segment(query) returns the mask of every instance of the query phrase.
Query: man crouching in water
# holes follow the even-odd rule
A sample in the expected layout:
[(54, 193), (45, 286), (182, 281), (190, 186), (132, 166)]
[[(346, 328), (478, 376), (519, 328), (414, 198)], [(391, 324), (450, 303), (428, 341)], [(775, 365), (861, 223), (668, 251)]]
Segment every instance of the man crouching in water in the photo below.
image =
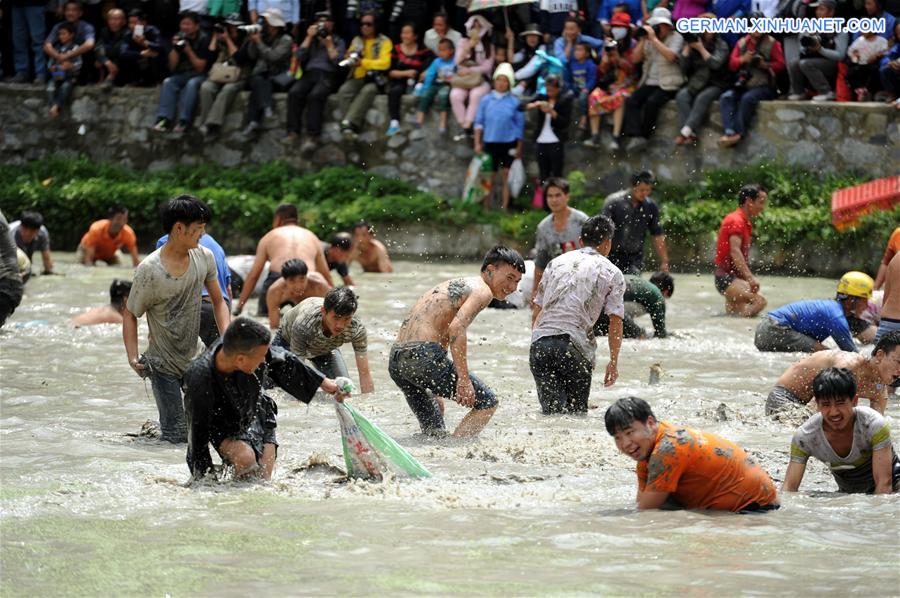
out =
[(262, 381), (267, 376), (277, 385), (299, 400), (309, 404), (318, 388), (335, 395), (337, 401), (343, 400), (334, 381), (302, 363), (300, 359), (279, 347), (269, 347), (270, 334), (264, 325), (247, 318), (237, 318), (228, 327), (223, 337), (190, 364), (184, 375), (185, 390), (184, 403), (189, 434), (186, 460), (194, 479), (202, 478), (213, 466), (208, 447), (210, 442), (224, 460), (235, 467), (235, 479), (255, 475), (269, 481), (273, 471), (278, 446), (275, 435), (277, 407), (273, 399), (263, 391)]
[[(496, 410), (498, 402), (493, 393), (486, 385), (468, 371), (467, 356), (467, 328), (494, 297), (502, 300), (515, 291), (525, 269), (524, 260), (515, 250), (496, 245), (485, 256), (479, 277), (453, 279), (438, 285), (424, 294), (414, 305), (408, 317), (403, 322), (389, 357), (389, 375), (403, 392), (424, 433), (433, 436), (446, 435), (443, 413), (443, 398), (451, 398), (462, 406), (472, 408), (452, 434), (456, 437), (475, 437), (486, 425)], [(452, 363), (447, 357), (448, 346), (453, 358)]]

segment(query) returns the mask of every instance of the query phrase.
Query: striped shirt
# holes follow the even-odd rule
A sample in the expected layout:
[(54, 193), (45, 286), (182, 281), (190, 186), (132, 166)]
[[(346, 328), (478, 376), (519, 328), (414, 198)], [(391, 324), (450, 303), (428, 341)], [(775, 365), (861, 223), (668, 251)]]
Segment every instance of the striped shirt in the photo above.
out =
[(328, 354), (348, 342), (352, 343), (354, 351), (357, 355), (365, 354), (367, 350), (367, 333), (365, 327), (356, 315), (353, 316), (351, 324), (337, 336), (326, 336), (324, 332), (322, 308), (325, 299), (311, 296), (289, 310), (282, 319), (279, 327), (282, 337), (290, 346), (291, 351), (296, 355), (303, 358), (310, 358)]

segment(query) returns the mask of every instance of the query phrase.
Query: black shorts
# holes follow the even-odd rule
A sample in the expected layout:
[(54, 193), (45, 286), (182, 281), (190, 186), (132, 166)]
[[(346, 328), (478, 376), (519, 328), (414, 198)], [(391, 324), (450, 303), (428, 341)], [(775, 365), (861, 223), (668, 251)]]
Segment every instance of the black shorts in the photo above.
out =
[(735, 280), (735, 276), (731, 274), (719, 275), (714, 275), (715, 288), (720, 294), (724, 295), (726, 290), (731, 284)]
[(485, 151), (492, 157), (492, 169), (495, 173), (502, 168), (507, 169), (510, 167), (515, 157), (510, 154), (510, 150), (514, 150), (517, 144), (516, 142), (510, 142), (508, 143), (484, 143)]

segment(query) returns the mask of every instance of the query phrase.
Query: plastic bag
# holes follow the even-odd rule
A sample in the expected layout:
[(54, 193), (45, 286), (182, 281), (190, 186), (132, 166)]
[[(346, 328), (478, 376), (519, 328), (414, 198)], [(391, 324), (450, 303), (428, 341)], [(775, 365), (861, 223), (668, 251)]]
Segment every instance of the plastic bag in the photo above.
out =
[(342, 433), (342, 444), (346, 468), (349, 477), (382, 479), (384, 473), (389, 471), (399, 476), (406, 476), (415, 478), (430, 477), (430, 472), (389, 436), (345, 402), (334, 402)]
[(508, 176), (508, 184), (511, 197), (518, 197), (524, 185), (525, 179), (525, 170), (521, 159), (515, 159), (510, 166)]
[(467, 169), (465, 183), (461, 200), (465, 203), (475, 203), (480, 202), (483, 197), (491, 193), (492, 187), (492, 160), (489, 154), (479, 154), (473, 157)]

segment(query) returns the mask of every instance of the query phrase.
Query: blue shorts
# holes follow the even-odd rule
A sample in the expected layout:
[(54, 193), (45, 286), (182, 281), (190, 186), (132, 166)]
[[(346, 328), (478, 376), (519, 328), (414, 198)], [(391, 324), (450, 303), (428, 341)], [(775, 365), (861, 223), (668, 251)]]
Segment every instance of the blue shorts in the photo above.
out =
[[(403, 392), (410, 407), (416, 416), (424, 433), (435, 434), (445, 430), (444, 418), (435, 397), (450, 398), (455, 399), (458, 378), (454, 364), (447, 358), (447, 353), (438, 343), (430, 342), (396, 343), (391, 349), (389, 359), (389, 372), (392, 379)], [(475, 402), (474, 409), (480, 410), (495, 408), (498, 402), (492, 391), (476, 377), (470, 373), (469, 377), (475, 390)]]

